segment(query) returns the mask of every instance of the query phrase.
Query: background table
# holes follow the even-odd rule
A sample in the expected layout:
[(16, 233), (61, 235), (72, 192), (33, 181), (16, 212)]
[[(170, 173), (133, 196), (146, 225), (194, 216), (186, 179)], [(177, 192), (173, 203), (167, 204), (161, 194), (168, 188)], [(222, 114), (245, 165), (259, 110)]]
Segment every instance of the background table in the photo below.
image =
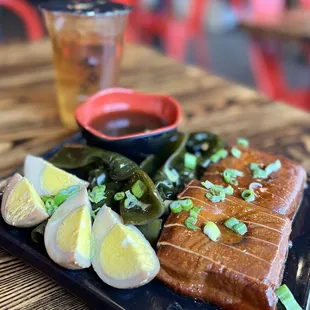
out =
[[(310, 115), (281, 103), (272, 102), (250, 89), (235, 84), (194, 67), (184, 66), (169, 59), (148, 48), (140, 46), (126, 46), (122, 71), (121, 86), (134, 88), (143, 91), (169, 94), (176, 97), (182, 105), (184, 117), (180, 128), (185, 131), (204, 130), (212, 130), (230, 142), (241, 136), (249, 138), (253, 146), (287, 156), (301, 162), (310, 173)], [(27, 153), (40, 154), (72, 134), (61, 126), (58, 120), (57, 111), (53, 68), (51, 64), (51, 53), (49, 43), (44, 41), (37, 44), (22, 45), (18, 44), (0, 48), (0, 176), (4, 176), (13, 171), (14, 167), (22, 163)], [(19, 259), (0, 249), (0, 309), (21, 309), (25, 310), (46, 309), (88, 309), (83, 303), (36, 270), (26, 265)]]

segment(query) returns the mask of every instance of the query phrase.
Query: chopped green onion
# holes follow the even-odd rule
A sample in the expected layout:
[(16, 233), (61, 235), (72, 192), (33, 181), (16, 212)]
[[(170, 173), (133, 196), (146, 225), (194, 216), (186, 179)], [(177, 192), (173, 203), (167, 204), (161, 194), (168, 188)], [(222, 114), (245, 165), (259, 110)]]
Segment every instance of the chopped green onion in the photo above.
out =
[(145, 185), (142, 181), (138, 180), (133, 184), (133, 185), (131, 189), (132, 192), (135, 197), (139, 199), (140, 198), (141, 198), (146, 191), (146, 189), (147, 189)]
[(97, 214), (101, 208), (102, 207), (100, 207), (96, 208), (96, 209), (91, 211), (91, 216), (94, 220)]
[(53, 214), (57, 207), (58, 207), (53, 199), (54, 198), (48, 198), (47, 200), (46, 198), (45, 205), (46, 209), (48, 214), (51, 215)]
[(206, 196), (210, 201), (216, 203), (222, 201), (222, 197), (218, 195), (212, 195), (211, 193), (207, 193)]
[(249, 190), (253, 191), (254, 195), (257, 196), (254, 191), (256, 188), (260, 188), (264, 186), (260, 183), (256, 182), (252, 182), (249, 186)]
[(252, 173), (253, 178), (264, 179), (268, 177), (268, 173), (264, 170), (259, 168), (260, 169), (253, 170), (253, 175)]
[(239, 220), (235, 219), (237, 218), (232, 217), (230, 218), (227, 220), (226, 220), (224, 224), (227, 228), (232, 229), (233, 229), (233, 228), (235, 225), (240, 223)]
[(201, 167), (203, 168), (207, 168), (210, 164), (211, 160), (210, 162), (210, 159), (207, 159), (201, 163), (200, 164)]
[(105, 193), (106, 187), (105, 185), (98, 185), (100, 186), (95, 186), (92, 190), (88, 190), (89, 200), (94, 203), (96, 204), (100, 202), (105, 199), (106, 199)]
[(289, 289), (284, 283), (282, 286), (275, 290), (276, 294), (280, 300), (287, 310), (302, 310), (302, 309), (295, 299), (293, 295)]
[(190, 210), (190, 217), (198, 218), (199, 212), (201, 211), (201, 207), (194, 207), (194, 208)]
[(259, 165), (256, 163), (251, 163), (250, 165), (250, 169), (253, 170), (260, 169)]
[(280, 160), (276, 160), (275, 162), (268, 165), (267, 166), (265, 169), (266, 173), (269, 175), (273, 172), (275, 172), (281, 168), (281, 162)]
[(124, 206), (126, 209), (130, 209), (136, 207), (141, 208), (143, 212), (144, 211), (149, 207), (149, 204), (146, 204), (140, 201), (128, 190), (125, 193), (127, 198), (126, 198), (124, 202)]
[(182, 210), (182, 206), (179, 201), (172, 201), (174, 202), (170, 203), (170, 208), (171, 212), (177, 214), (175, 213), (180, 213)]
[(184, 160), (184, 164), (186, 168), (194, 170), (195, 168), (196, 170), (197, 162), (197, 157), (194, 155), (190, 153), (185, 153)]
[(41, 198), (44, 203), (49, 199), (53, 199), (53, 197), (49, 196), (41, 196)]
[(245, 224), (241, 222), (233, 226), (233, 230), (240, 235), (244, 235), (247, 231), (247, 228)]
[(259, 178), (263, 179), (268, 178), (269, 175), (273, 172), (274, 172), (278, 171), (281, 167), (281, 162), (280, 160), (276, 160), (275, 162), (269, 164), (265, 169), (261, 169), (258, 164), (254, 163), (251, 163), (250, 166), (251, 171), (252, 169), (252, 174), (253, 178)]
[(212, 241), (216, 242), (220, 239), (221, 235), (221, 232), (218, 227), (214, 222), (213, 222), (210, 221), (205, 224), (203, 232), (204, 232), (204, 234), (208, 236)]
[(193, 217), (192, 218), (191, 216), (186, 219), (187, 222), (193, 224), (194, 226), (197, 222), (197, 218)]
[(200, 183), (205, 187), (205, 188), (210, 189), (214, 184), (207, 180), (203, 182)]
[(224, 190), (225, 194), (230, 195), (230, 196), (233, 195), (234, 191), (235, 190), (231, 187), (233, 186), (228, 185)]
[(240, 158), (241, 156), (241, 152), (238, 148), (234, 147), (231, 149), (231, 154), (236, 158)]
[(164, 167), (164, 171), (167, 177), (170, 181), (174, 183), (178, 183), (180, 178), (179, 173), (175, 170), (177, 169), (170, 169), (172, 170), (165, 168)]
[(255, 200), (255, 195), (253, 191), (249, 189), (245, 190), (244, 190), (241, 195), (244, 200), (248, 202), (251, 202)]
[(210, 189), (210, 193), (213, 195), (219, 195), (222, 191), (224, 188), (223, 186), (219, 185), (213, 185)]
[(210, 157), (210, 161), (213, 163), (217, 163), (219, 160), (224, 159), (227, 157), (228, 153), (228, 151), (224, 149), (221, 149), (219, 150)]
[(119, 201), (125, 198), (125, 193), (123, 192), (117, 192), (114, 196), (114, 200), (117, 201)]
[(181, 200), (177, 201), (181, 204), (183, 210), (185, 211), (189, 211), (193, 206), (193, 201), (190, 199), (184, 199), (186, 200)]
[(195, 225), (197, 221), (197, 219), (193, 217), (188, 217), (185, 221), (185, 225), (188, 229), (195, 230), (199, 230), (199, 227), (195, 226)]
[(63, 189), (59, 191), (59, 192), (54, 198), (54, 202), (55, 202), (57, 206), (61, 205), (62, 203), (70, 197), (75, 194), (80, 190), (80, 186), (76, 185), (74, 185), (67, 188), (68, 189)]
[(235, 169), (225, 169), (223, 173), (223, 178), (225, 182), (234, 185), (238, 185), (237, 177), (243, 176), (243, 172), (240, 171)]
[(243, 138), (238, 138), (237, 140), (237, 144), (243, 147), (248, 147), (249, 145), (249, 141), (247, 139)]

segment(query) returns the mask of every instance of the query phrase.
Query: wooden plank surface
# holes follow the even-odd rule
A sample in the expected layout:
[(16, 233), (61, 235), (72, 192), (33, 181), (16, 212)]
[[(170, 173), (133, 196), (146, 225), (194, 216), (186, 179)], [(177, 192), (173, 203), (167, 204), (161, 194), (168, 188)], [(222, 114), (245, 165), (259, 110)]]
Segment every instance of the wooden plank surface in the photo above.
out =
[[(183, 119), (180, 129), (188, 131), (208, 129), (220, 134), (229, 142), (241, 136), (249, 137), (252, 145), (262, 149), (284, 155), (300, 162), (310, 173), (310, 115), (285, 104), (272, 102), (252, 90), (217, 77), (194, 67), (184, 66), (169, 59), (148, 48), (140, 46), (126, 46), (122, 69), (121, 86), (134, 88), (142, 91), (169, 94), (176, 97), (183, 106)], [(61, 126), (58, 120), (51, 53), (49, 43), (44, 41), (37, 44), (17, 45), (0, 48), (0, 175), (4, 176), (11, 172), (16, 166), (22, 163), (27, 153), (40, 154), (72, 134)], [(0, 250), (0, 309), (88, 309), (83, 303), (43, 275), (3, 250)]]

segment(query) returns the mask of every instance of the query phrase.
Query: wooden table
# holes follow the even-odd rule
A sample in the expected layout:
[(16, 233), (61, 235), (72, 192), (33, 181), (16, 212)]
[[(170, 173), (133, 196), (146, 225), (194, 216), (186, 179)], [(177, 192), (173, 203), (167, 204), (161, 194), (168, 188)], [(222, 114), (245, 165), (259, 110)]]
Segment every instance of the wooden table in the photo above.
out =
[[(184, 116), (180, 129), (189, 131), (208, 129), (220, 134), (229, 142), (241, 136), (249, 138), (252, 145), (265, 150), (285, 155), (298, 161), (310, 172), (310, 115), (281, 103), (272, 102), (252, 90), (225, 80), (196, 68), (182, 65), (171, 60), (146, 47), (138, 46), (127, 46), (124, 58), (121, 85), (144, 91), (169, 94), (176, 97), (182, 105)], [(27, 153), (40, 154), (68, 136), (72, 134), (62, 127), (58, 120), (57, 112), (53, 70), (49, 42), (44, 42), (34, 45), (17, 45), (0, 48), (0, 175), (5, 176), (22, 162)], [(28, 266), (19, 259), (0, 249), (0, 309), (21, 309), (25, 310), (46, 309), (88, 309), (83, 303), (33, 268)]]
[(310, 42), (310, 12), (303, 9), (292, 9), (284, 12), (275, 17), (268, 17), (268, 15), (249, 16), (240, 22), (240, 27), (253, 35), (287, 40), (291, 40), (301, 42)]

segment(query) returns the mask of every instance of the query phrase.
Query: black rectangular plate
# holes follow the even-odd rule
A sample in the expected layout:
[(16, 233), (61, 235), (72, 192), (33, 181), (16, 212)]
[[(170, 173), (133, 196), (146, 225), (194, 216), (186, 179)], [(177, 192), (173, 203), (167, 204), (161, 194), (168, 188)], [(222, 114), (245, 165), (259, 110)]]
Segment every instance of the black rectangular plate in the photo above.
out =
[[(173, 310), (185, 310), (194, 309), (214, 310), (219, 309), (213, 305), (182, 296), (175, 293), (156, 279), (144, 286), (139, 288), (127, 290), (121, 290), (113, 288), (103, 283), (97, 276), (91, 268), (80, 271), (70, 271), (58, 266), (49, 259), (44, 249), (36, 247), (30, 240), (30, 229), (17, 229), (6, 224), (0, 216), (0, 246), (7, 250), (42, 272), (57, 282), (69, 291), (80, 298), (93, 309), (162, 310), (162, 309)], [(284, 282), (289, 286), (300, 305), (305, 309), (309, 310), (310, 259), (310, 186), (305, 190), (303, 200), (297, 215), (294, 220), (291, 238), (293, 244), (289, 252), (284, 275)], [(60, 149), (64, 144), (71, 143), (85, 143), (79, 133), (54, 148), (43, 155), (44, 158), (48, 159)]]

